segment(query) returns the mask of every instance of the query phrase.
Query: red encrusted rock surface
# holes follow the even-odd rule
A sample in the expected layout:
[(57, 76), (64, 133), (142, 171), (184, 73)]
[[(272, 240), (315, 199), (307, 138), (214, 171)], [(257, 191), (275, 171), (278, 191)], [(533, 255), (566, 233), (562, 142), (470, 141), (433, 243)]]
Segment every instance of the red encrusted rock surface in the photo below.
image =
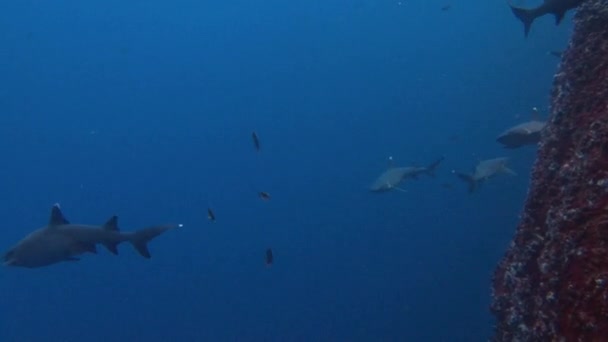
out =
[(608, 0), (588, 0), (576, 10), (574, 31), (555, 78), (552, 93), (551, 119), (543, 134), (536, 162), (533, 169), (531, 184), (521, 220), (509, 249), (494, 274), (492, 310), (497, 319), (494, 341), (608, 341)]

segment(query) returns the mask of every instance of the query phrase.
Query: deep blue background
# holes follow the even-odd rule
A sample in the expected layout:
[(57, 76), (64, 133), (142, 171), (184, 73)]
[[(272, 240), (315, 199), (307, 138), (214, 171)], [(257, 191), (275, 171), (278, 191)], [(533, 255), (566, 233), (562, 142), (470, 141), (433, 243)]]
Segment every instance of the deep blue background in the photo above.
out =
[[(504, 1), (459, 1), (443, 13), (444, 0), (412, 1), (333, 0), (199, 1), (44, 1), (22, 0), (0, 4), (0, 215), (3, 219), (0, 240), (3, 250), (46, 222), (52, 203), (59, 202), (70, 221), (97, 224), (117, 213), (123, 231), (158, 223), (181, 222), (184, 229), (167, 233), (151, 243), (152, 260), (144, 260), (125, 244), (116, 258), (104, 250), (77, 263), (64, 263), (37, 270), (4, 268), (0, 273), (0, 341), (8, 341), (246, 341), (483, 341), (491, 334), (493, 319), (489, 312), (491, 275), (514, 231), (525, 196), (535, 148), (505, 152), (493, 139), (505, 128), (527, 118), (531, 106), (547, 109), (552, 76), (559, 61), (546, 51), (564, 49), (571, 26), (571, 15), (557, 28), (549, 16), (535, 22), (528, 40)], [(401, 165), (426, 164), (441, 155), (447, 156), (436, 180), (425, 178), (402, 185), (408, 193), (369, 194), (365, 189), (384, 168), (389, 154)], [(479, 159), (509, 155), (518, 177), (498, 176), (471, 197), (450, 170), (469, 171)], [(267, 246), (275, 250), (275, 265), (266, 269), (262, 260)], [(262, 152), (256, 155), (249, 139), (253, 129), (261, 136)], [(205, 220), (207, 205), (214, 207), (218, 220), (214, 225)], [(255, 195), (260, 189), (272, 193), (272, 201), (262, 202)]]

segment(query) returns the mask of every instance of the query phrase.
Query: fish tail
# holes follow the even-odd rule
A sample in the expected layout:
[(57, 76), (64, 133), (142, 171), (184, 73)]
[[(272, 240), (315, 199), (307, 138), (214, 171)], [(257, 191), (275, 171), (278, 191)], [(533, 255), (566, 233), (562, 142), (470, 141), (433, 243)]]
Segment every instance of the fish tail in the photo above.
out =
[(514, 5), (510, 4), (509, 5), (513, 13), (519, 20), (523, 22), (524, 26), (524, 32), (526, 37), (528, 36), (531, 26), (533, 22), (536, 18), (537, 16), (534, 10), (521, 8), (513, 6)]
[(177, 228), (183, 226), (180, 224), (178, 225), (164, 225), (154, 226), (142, 229), (135, 232), (131, 234), (129, 241), (137, 251), (139, 254), (148, 259), (151, 257), (150, 253), (147, 246), (148, 242), (160, 235), (166, 231), (172, 229)]
[(430, 164), (426, 167), (426, 174), (432, 177), (436, 177), (435, 172), (437, 168), (445, 158), (446, 157), (442, 156)]
[(460, 179), (468, 183), (468, 189), (469, 193), (473, 193), (477, 189), (478, 183), (478, 182), (472, 175), (456, 172), (454, 172)]

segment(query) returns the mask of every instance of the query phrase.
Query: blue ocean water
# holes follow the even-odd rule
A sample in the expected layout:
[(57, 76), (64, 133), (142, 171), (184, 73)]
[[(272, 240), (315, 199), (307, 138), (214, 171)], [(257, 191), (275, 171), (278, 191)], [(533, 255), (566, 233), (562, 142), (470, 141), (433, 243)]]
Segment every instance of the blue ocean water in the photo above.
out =
[[(485, 341), (492, 333), (493, 318), (489, 312), (491, 273), (508, 246), (525, 198), (535, 149), (504, 150), (494, 140), (504, 129), (526, 119), (534, 105), (547, 112), (551, 82), (559, 61), (547, 51), (564, 49), (572, 27), (570, 14), (558, 28), (548, 16), (535, 21), (529, 38), (524, 39), (522, 26), (503, 1), (459, 1), (443, 12), (446, 0), (412, 1), (243, 1), (5, 1), (0, 7), (0, 147), (3, 161), (0, 170), (1, 247), (4, 251), (31, 231), (46, 224), (52, 203), (58, 202), (71, 222), (101, 224), (116, 213), (122, 230), (129, 231), (160, 223), (181, 223), (185, 226), (151, 241), (152, 260), (144, 260), (125, 243), (117, 257), (103, 250), (82, 260), (37, 269), (3, 268), (0, 273), (0, 341)], [(425, 176), (402, 185), (407, 192), (369, 193), (366, 187), (386, 168), (389, 155), (400, 165), (424, 165), (444, 155), (436, 180)], [(479, 159), (508, 156), (518, 176), (497, 177), (472, 196), (450, 170), (469, 171)], [(266, 247), (274, 250), (275, 262), (270, 268), (263, 265)], [(257, 131), (263, 148), (257, 154), (251, 144), (251, 131)], [(264, 203), (256, 192), (268, 191), (273, 199)], [(206, 217), (210, 205), (218, 220), (211, 224)]]

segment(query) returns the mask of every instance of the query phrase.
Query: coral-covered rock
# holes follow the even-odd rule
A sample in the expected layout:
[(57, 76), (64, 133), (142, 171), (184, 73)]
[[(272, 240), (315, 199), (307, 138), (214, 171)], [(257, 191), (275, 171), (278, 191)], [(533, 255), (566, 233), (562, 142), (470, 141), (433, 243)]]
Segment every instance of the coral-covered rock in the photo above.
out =
[(543, 135), (532, 174), (531, 185), (519, 225), (509, 249), (494, 274), (492, 310), (497, 319), (494, 341), (608, 341), (608, 0), (588, 0), (576, 10), (574, 31), (555, 78), (552, 93), (551, 116)]

